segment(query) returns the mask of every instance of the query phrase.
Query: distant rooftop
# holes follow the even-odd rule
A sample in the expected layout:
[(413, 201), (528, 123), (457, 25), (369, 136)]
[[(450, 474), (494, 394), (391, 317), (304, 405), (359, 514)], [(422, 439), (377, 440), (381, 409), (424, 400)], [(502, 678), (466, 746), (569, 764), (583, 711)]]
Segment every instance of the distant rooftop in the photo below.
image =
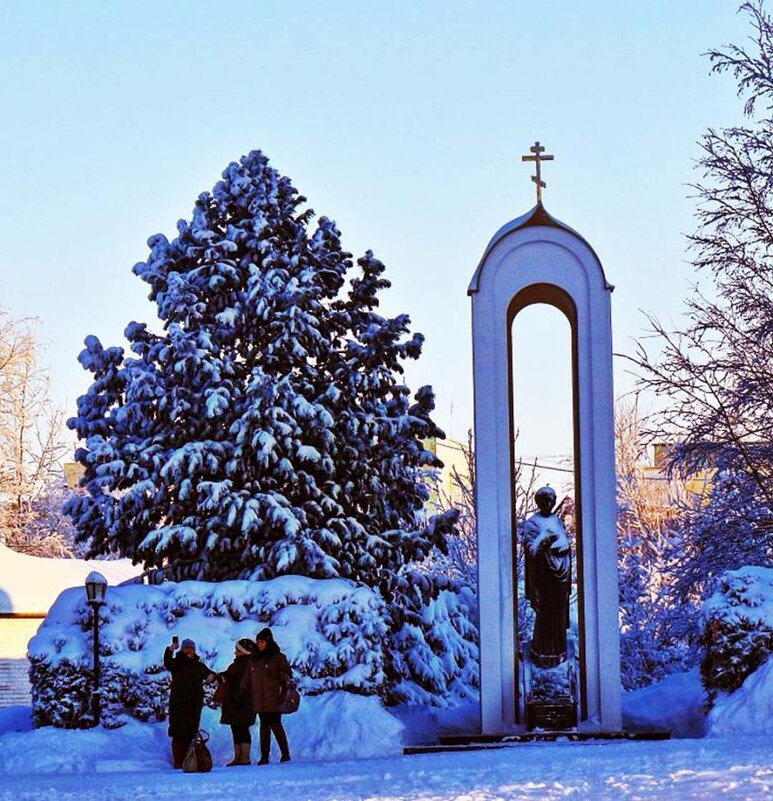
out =
[(142, 571), (141, 565), (132, 565), (129, 559), (109, 561), (45, 558), (20, 553), (0, 544), (0, 614), (45, 614), (62, 591), (71, 587), (83, 586), (86, 576), (93, 570), (99, 571), (107, 580), (109, 585), (115, 585), (139, 575)]

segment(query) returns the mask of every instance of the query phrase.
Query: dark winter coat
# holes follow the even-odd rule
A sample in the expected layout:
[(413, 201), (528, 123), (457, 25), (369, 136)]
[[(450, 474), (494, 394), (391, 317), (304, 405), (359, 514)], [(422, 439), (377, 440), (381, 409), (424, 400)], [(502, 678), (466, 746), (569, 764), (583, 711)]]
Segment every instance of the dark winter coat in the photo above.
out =
[(245, 671), (249, 666), (250, 655), (238, 655), (222, 676), (224, 680), (225, 689), (221, 713), (221, 723), (236, 726), (250, 726), (254, 724), (256, 714), (251, 707), (251, 701), (248, 688), (241, 686)]
[(248, 657), (249, 665), (245, 671), (242, 683), (243, 688), (248, 690), (252, 711), (256, 713), (279, 712), (281, 693), (288, 684), (291, 678), (291, 671), (288, 661), (274, 641), (270, 641), (265, 651), (256, 653)]
[(200, 718), (204, 700), (203, 682), (215, 674), (202, 663), (197, 655), (189, 656), (181, 651), (175, 655), (171, 648), (167, 648), (164, 653), (164, 666), (172, 675), (169, 709), (169, 722), (168, 733), (171, 738), (192, 739), (200, 728)]

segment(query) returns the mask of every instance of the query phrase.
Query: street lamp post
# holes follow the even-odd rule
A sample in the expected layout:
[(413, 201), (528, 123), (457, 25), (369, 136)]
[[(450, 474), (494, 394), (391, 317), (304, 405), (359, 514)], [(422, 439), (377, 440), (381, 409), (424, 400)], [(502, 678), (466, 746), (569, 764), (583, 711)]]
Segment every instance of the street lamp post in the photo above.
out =
[(98, 571), (92, 571), (87, 577), (85, 583), (87, 602), (93, 612), (93, 672), (94, 686), (91, 698), (91, 703), (93, 726), (98, 726), (100, 722), (101, 710), (100, 668), (99, 651), (99, 608), (104, 602), (107, 586), (107, 581)]

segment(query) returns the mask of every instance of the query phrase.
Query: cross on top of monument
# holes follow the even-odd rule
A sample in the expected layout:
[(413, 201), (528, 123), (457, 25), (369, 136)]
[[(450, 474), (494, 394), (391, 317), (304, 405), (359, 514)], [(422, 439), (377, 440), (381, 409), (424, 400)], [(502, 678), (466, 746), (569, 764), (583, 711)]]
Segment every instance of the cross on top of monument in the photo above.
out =
[(541, 162), (555, 159), (553, 155), (542, 155), (546, 149), (537, 142), (529, 149), (535, 155), (526, 155), (522, 156), (522, 161), (532, 161), (536, 162), (536, 176), (531, 176), (531, 180), (536, 184), (537, 196), (537, 202), (541, 205), (542, 199), (542, 189), (547, 186), (541, 177)]

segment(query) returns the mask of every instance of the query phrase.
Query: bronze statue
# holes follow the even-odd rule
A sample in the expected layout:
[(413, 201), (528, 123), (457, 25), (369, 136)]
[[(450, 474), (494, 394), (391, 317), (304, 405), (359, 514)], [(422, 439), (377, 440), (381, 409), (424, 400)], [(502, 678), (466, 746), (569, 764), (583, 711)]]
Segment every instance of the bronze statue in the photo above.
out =
[(536, 615), (530, 651), (532, 665), (545, 668), (554, 667), (567, 660), (567, 630), (569, 626), (569, 601), (571, 586), (571, 551), (567, 533), (560, 518), (552, 512), (556, 502), (556, 494), (551, 487), (541, 487), (535, 494), (535, 501), (539, 511), (527, 519), (524, 528), (526, 594)]

